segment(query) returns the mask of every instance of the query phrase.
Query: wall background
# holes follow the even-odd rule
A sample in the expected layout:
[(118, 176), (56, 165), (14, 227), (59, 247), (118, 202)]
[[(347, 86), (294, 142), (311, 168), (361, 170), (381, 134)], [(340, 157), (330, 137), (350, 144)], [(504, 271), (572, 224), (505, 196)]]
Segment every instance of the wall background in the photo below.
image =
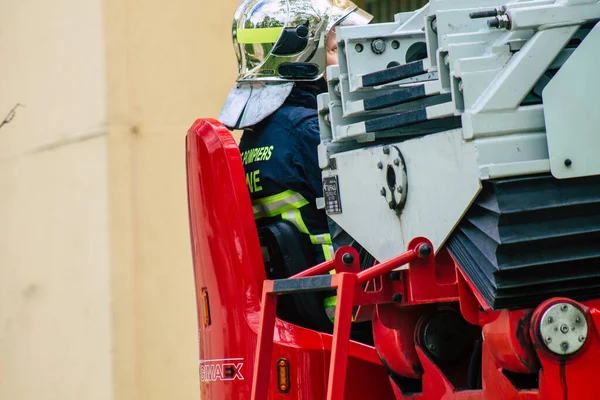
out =
[(0, 129), (0, 400), (133, 400), (198, 399), (197, 338), (194, 289), (188, 236), (184, 154), (184, 135), (196, 117), (215, 117), (235, 77), (236, 67), (230, 36), (231, 17), (238, 1), (176, 0), (168, 2), (153, 0), (26, 0), (0, 3), (0, 120), (18, 103), (22, 103), (13, 121)]

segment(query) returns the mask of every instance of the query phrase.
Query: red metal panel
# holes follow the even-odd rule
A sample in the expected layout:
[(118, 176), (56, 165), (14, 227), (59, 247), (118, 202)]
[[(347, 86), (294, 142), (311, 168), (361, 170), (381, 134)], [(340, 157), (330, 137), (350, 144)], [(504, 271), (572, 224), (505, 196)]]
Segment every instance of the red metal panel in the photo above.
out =
[[(201, 394), (203, 400), (221, 400), (250, 399), (260, 317), (260, 299), (265, 275), (260, 248), (239, 150), (235, 141), (228, 130), (215, 120), (198, 120), (188, 132), (186, 145), (188, 196), (191, 240), (197, 298), (200, 350)], [(324, 400), (332, 337), (295, 326), (277, 319), (274, 325), (272, 352), (268, 365), (269, 399), (306, 400)], [(368, 398), (370, 393), (377, 393), (381, 399), (393, 399), (387, 377), (372, 347), (351, 342), (349, 350), (348, 377), (366, 376), (381, 387), (373, 392), (358, 379), (350, 380), (346, 387), (350, 400)], [(289, 394), (279, 393), (274, 372), (277, 360), (282, 357), (289, 360), (291, 387)], [(203, 289), (209, 294), (211, 323), (205, 327), (202, 300)], [(323, 270), (329, 265), (320, 265)]]

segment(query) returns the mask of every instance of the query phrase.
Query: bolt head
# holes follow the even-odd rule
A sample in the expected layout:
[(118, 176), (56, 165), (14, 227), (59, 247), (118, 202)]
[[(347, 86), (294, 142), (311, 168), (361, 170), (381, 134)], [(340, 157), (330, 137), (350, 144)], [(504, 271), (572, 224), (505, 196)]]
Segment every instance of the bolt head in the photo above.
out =
[(377, 168), (379, 169), (383, 169), (383, 164), (382, 162), (378, 162), (377, 164)]
[(563, 334), (565, 334), (569, 332), (569, 328), (566, 324), (562, 324), (564, 325), (561, 325), (560, 330)]
[(583, 336), (579, 336), (578, 340), (580, 341), (578, 342), (584, 342), (586, 338), (584, 337), (586, 336), (581, 335)]
[(575, 322), (577, 323), (581, 323), (581, 318), (580, 317), (576, 317)]
[(395, 159), (394, 161), (394, 165), (397, 166), (401, 165), (400, 164), (400, 160), (399, 159)]
[(552, 323), (554, 321), (553, 317), (549, 316), (547, 319), (548, 323)]
[(432, 252), (432, 247), (427, 244), (421, 244), (418, 249), (418, 253), (421, 258), (425, 258), (430, 256)]
[(572, 160), (570, 159), (566, 159), (564, 160), (564, 164), (566, 167), (570, 167), (572, 164)]
[(353, 264), (354, 262), (354, 256), (350, 253), (345, 253), (342, 257), (342, 261), (345, 265), (349, 266)]
[(380, 192), (381, 196), (385, 196), (386, 194), (386, 189), (382, 187), (380, 190)]
[(372, 49), (375, 54), (382, 54), (384, 51), (385, 53), (386, 46), (386, 42), (381, 39), (376, 39), (372, 41), (371, 46)]
[(402, 302), (403, 298), (402, 294), (400, 293), (395, 293), (392, 297), (392, 301), (398, 303)]
[(561, 349), (565, 350), (564, 351), (568, 350), (569, 346), (569, 343), (565, 341), (561, 343)]
[(363, 45), (359, 43), (355, 45), (355, 50), (359, 53), (363, 51)]
[(490, 19), (487, 22), (488, 27), (491, 28), (499, 28), (500, 26), (500, 20), (498, 17), (494, 17), (496, 18)]
[(390, 150), (388, 146), (384, 146), (382, 149), (383, 153), (387, 155), (388, 154), (390, 153)]
[(550, 337), (546, 337), (545, 340), (547, 343), (551, 343), (552, 342), (552, 338)]
[(435, 344), (431, 344), (428, 346), (430, 350), (435, 350), (436, 348)]

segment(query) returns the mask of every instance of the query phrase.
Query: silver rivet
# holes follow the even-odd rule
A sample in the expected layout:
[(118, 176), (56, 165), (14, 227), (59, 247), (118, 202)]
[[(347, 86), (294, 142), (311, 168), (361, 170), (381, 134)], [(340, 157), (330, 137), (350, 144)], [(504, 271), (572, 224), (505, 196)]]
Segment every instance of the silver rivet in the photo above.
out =
[(580, 323), (581, 322), (581, 318), (580, 317), (576, 317), (575, 321), (576, 323)]
[(561, 306), (561, 311), (566, 312), (568, 309), (568, 305), (565, 304)]
[(578, 338), (580, 342), (584, 342), (585, 341), (585, 337), (583, 336), (581, 336)]
[(553, 317), (549, 316), (547, 320), (549, 322), (547, 323), (552, 323), (554, 321)]
[(552, 342), (552, 338), (550, 337), (546, 337), (546, 339), (545, 339), (547, 343), (551, 343)]

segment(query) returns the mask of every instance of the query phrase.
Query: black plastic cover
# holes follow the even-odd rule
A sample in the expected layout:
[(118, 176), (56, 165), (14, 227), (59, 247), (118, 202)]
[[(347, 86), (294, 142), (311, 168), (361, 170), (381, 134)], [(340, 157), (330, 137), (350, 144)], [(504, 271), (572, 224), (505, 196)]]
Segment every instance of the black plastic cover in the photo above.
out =
[(285, 78), (302, 79), (311, 79), (316, 77), (319, 73), (319, 69), (318, 65), (310, 63), (301, 63), (298, 62), (294, 63), (283, 63), (278, 67), (278, 71), (281, 76)]
[(600, 297), (600, 176), (562, 180), (556, 179), (549, 175), (533, 176), (486, 181), (482, 191), (448, 241), (447, 246), (465, 273), (491, 307), (495, 309), (532, 307), (551, 297), (564, 296), (579, 300)]
[[(267, 279), (276, 280), (288, 278), (313, 266), (312, 263), (315, 258), (313, 248), (307, 236), (299, 232), (297, 228), (288, 221), (283, 220), (258, 228), (260, 244), (263, 249), (263, 257), (266, 270)], [(278, 301), (277, 314), (281, 319), (297, 325), (323, 332), (332, 332), (333, 325), (325, 313), (323, 300), (328, 296), (335, 295), (335, 293), (319, 291), (280, 295)]]
[(396, 66), (364, 75), (362, 77), (362, 83), (363, 87), (371, 87), (385, 84), (409, 78), (423, 74), (426, 72), (423, 61), (421, 60)]

